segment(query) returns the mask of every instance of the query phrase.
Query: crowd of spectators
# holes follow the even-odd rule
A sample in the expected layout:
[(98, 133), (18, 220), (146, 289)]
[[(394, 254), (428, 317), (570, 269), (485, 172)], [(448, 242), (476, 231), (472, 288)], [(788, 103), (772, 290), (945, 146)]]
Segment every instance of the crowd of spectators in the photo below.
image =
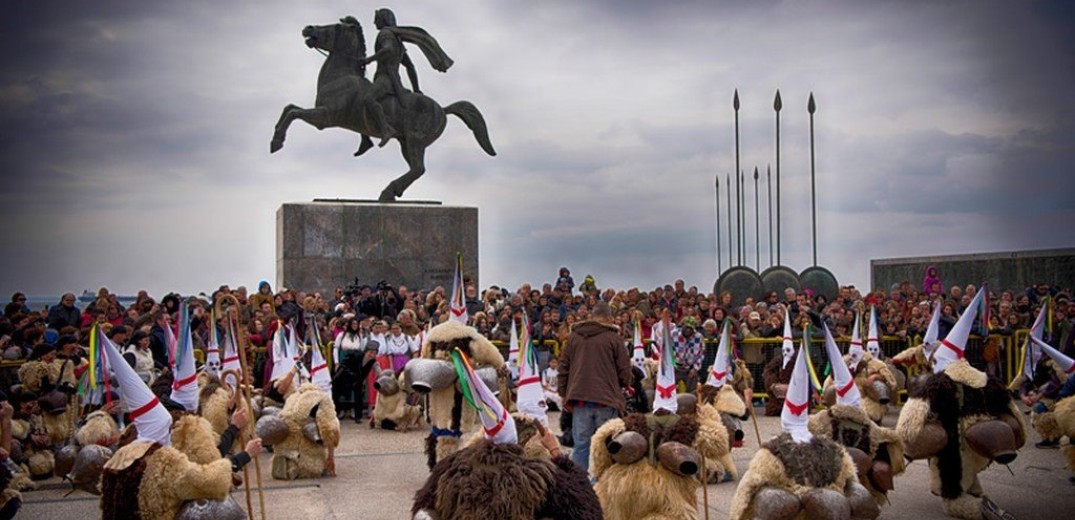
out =
[[(588, 274), (577, 288), (568, 268), (562, 268), (554, 281), (537, 286), (526, 283), (514, 289), (492, 285), (481, 290), (465, 279), (465, 301), (471, 325), (494, 341), (509, 341), (511, 324), (527, 315), (542, 365), (547, 365), (552, 342), (565, 342), (573, 324), (590, 318), (591, 309), (601, 300), (608, 303), (625, 342), (632, 338), (636, 322), (640, 324), (642, 337), (649, 338), (664, 308), (678, 325), (687, 320), (706, 341), (719, 339), (721, 322), (730, 318), (737, 339), (781, 337), (786, 309), (792, 318), (794, 335), (801, 336), (805, 323), (814, 325), (815, 335), (823, 322), (839, 337), (848, 337), (858, 310), (868, 317), (869, 307), (876, 307), (882, 335), (912, 340), (925, 332), (934, 303), (942, 305), (942, 338), (979, 289), (954, 285), (941, 293), (939, 278), (922, 291), (908, 281), (862, 294), (854, 285), (842, 286), (832, 301), (809, 290), (770, 292), (758, 301), (751, 297), (735, 306), (733, 294), (708, 294), (680, 280), (651, 290), (603, 288)], [(382, 282), (372, 285), (339, 286), (331, 296), (282, 288), (276, 291), (264, 280), (251, 295), (245, 287), (222, 286), (211, 294), (188, 297), (196, 347), (203, 347), (208, 337), (211, 311), (220, 294), (231, 294), (241, 303), (240, 323), (253, 346), (268, 346), (280, 320), (291, 321), (304, 334), (308, 324), (315, 323), (326, 340), (337, 337), (352, 320), (361, 333), (385, 333), (393, 322), (399, 322), (403, 333), (413, 337), (429, 324), (448, 319), (450, 288), (414, 289)], [(143, 290), (126, 307), (108, 290), (102, 287), (96, 300), (79, 310), (73, 294), (66, 294), (46, 311), (32, 311), (26, 306), (24, 293), (15, 293), (0, 319), (0, 349), (7, 360), (27, 358), (36, 344), (51, 343), (62, 349), (65, 344), (86, 344), (90, 324), (98, 323), (123, 346), (147, 339), (159, 365), (167, 365), (162, 326), (174, 319), (181, 297), (173, 292), (155, 300)], [(990, 332), (1002, 335), (1030, 327), (1046, 296), (1052, 296), (1052, 321), (1046, 341), (1071, 354), (1073, 349), (1071, 290), (1040, 284), (1021, 290), (991, 291)]]

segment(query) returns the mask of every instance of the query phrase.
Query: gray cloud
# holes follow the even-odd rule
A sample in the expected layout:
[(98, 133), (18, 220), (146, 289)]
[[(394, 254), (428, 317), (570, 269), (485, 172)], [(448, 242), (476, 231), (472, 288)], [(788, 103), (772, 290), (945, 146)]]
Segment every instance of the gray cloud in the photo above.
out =
[[(1070, 191), (1075, 41), (1072, 8), (1064, 3), (956, 2), (889, 5), (774, 1), (735, 5), (706, 2), (581, 2), (425, 4), (397, 8), (399, 22), (428, 28), (458, 63), (447, 75), (419, 63), (423, 90), (444, 103), (467, 98), (482, 108), (500, 156), (485, 157), (461, 122), (454, 120), (428, 155), (429, 174), (412, 187), (407, 196), (481, 207), (482, 282), (508, 285), (549, 280), (561, 264), (596, 276), (600, 284), (654, 286), (679, 277), (705, 288), (716, 278), (712, 177), (735, 169), (731, 94), (740, 89), (741, 164), (746, 171), (774, 162), (772, 92), (780, 87), (786, 104), (782, 114), (783, 258), (796, 270), (810, 264), (808, 95), (816, 92), (820, 261), (846, 280), (865, 287), (869, 258), (1061, 246), (1075, 242), (1075, 227), (1044, 227), (1075, 217)], [(104, 284), (116, 290), (186, 291), (273, 277), (275, 209), (284, 202), (323, 197), (371, 198), (406, 168), (394, 145), (354, 159), (357, 135), (295, 123), (282, 153), (266, 153), (273, 123), (285, 103), (311, 105), (320, 57), (301, 43), (300, 28), (354, 14), (372, 38), (373, 4), (265, 2), (251, 5), (208, 2), (162, 4), (119, 1), (4, 5), (0, 10), (0, 172), (0, 217), (8, 255), (0, 272), (0, 290), (47, 294)]]

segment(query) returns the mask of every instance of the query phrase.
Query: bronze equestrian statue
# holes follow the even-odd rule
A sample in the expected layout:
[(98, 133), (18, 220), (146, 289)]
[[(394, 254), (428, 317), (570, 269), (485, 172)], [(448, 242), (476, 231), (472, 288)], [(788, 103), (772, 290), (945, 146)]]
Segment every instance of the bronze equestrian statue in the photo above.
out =
[[(486, 124), (479, 110), (468, 101), (458, 101), (444, 108), (420, 91), (414, 66), (403, 43), (417, 45), (435, 70), (446, 72), (453, 63), (434, 38), (421, 28), (397, 26), (394, 14), (388, 8), (376, 11), (374, 23), (378, 30), (373, 55), (367, 56), (362, 26), (355, 18), (349, 16), (332, 25), (306, 26), (302, 32), (308, 46), (323, 52), (327, 56), (319, 74), (315, 107), (308, 110), (292, 104), (285, 107), (276, 127), (269, 151), (274, 153), (282, 148), (288, 127), (297, 118), (321, 130), (330, 127), (346, 128), (362, 135), (356, 157), (373, 147), (372, 137), (379, 138), (382, 147), (391, 139), (397, 139), (410, 170), (394, 180), (382, 191), (379, 201), (394, 201), (416, 180), (425, 173), (424, 152), (442, 133), (446, 125), (446, 114), (456, 115), (470, 128), (482, 149), (491, 156), (497, 155), (488, 136)], [(413, 91), (403, 88), (399, 71), (401, 65), (406, 68)], [(366, 65), (373, 62), (378, 65), (372, 82), (365, 78)]]

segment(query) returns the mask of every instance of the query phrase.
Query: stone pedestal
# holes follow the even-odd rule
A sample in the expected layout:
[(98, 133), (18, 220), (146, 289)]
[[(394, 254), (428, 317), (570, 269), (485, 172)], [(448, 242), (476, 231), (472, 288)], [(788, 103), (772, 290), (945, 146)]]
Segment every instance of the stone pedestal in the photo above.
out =
[(348, 285), (357, 277), (359, 282), (375, 286), (381, 279), (395, 286), (404, 285), (411, 289), (431, 289), (441, 284), (450, 291), (457, 251), (463, 254), (464, 275), (478, 284), (478, 208), (420, 204), (364, 202), (314, 202), (307, 203), (285, 203), (278, 209), (276, 218), (277, 286), (312, 292), (318, 291), (330, 298), (335, 287)]

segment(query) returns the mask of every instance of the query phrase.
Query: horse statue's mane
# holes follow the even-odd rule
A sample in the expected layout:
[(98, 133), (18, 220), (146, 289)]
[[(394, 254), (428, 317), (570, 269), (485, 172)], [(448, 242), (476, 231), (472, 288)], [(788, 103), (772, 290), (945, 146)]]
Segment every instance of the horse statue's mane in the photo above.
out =
[(361, 60), (367, 56), (367, 48), (361, 23), (353, 16), (346, 16), (340, 19), (341, 24), (353, 26), (357, 32), (358, 45), (355, 51), (356, 55), (359, 59), (353, 60), (356, 70), (361, 76), (365, 77), (366, 65)]

